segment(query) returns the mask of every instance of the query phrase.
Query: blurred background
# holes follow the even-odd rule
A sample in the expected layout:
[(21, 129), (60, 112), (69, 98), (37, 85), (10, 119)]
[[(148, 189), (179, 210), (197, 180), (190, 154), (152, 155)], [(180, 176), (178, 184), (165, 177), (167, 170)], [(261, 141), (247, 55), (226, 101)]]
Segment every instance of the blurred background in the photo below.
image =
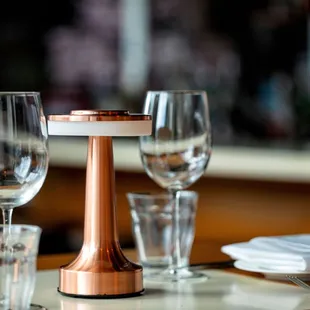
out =
[(46, 114), (55, 113), (64, 113), (77, 108), (128, 109), (133, 112), (141, 112), (145, 91), (149, 89), (202, 89), (208, 92), (213, 126), (215, 143), (223, 145), (261, 145), (302, 148), (309, 147), (310, 133), (310, 89), (309, 85), (310, 67), (310, 52), (307, 46), (307, 27), (310, 23), (305, 0), (237, 0), (233, 1), (219, 0), (194, 0), (189, 2), (182, 0), (59, 0), (47, 3), (35, 0), (28, 2), (11, 1), (5, 4), (5, 12), (0, 21), (0, 90), (34, 90), (41, 91)]
[[(58, 0), (46, 2), (36, 0), (25, 2), (13, 0), (5, 2), (0, 22), (0, 90), (35, 90), (41, 92), (45, 114), (66, 113), (73, 109), (127, 109), (131, 112), (141, 112), (146, 90), (183, 89), (202, 89), (208, 92), (215, 148), (253, 147), (255, 151), (249, 155), (254, 159), (257, 149), (294, 150), (295, 155), (310, 148), (310, 23), (308, 0), (190, 0)], [(266, 180), (263, 175), (253, 181), (244, 176), (228, 177), (223, 170), (220, 174), (205, 178), (192, 187), (201, 194), (199, 213), (201, 221), (197, 223), (197, 238), (221, 239), (228, 242), (245, 239), (258, 234), (282, 233), (304, 231), (306, 219), (310, 220), (309, 175), (307, 182), (298, 180)], [(84, 208), (85, 152), (75, 165), (74, 157), (81, 153), (67, 141), (63, 157), (66, 161), (52, 161), (47, 180), (40, 194), (30, 204), (33, 208), (22, 208), (14, 213), (15, 220), (37, 224), (44, 228), (40, 253), (76, 251), (81, 246)], [(140, 171), (127, 171), (125, 165), (116, 169), (118, 207), (121, 243), (125, 246), (132, 246), (128, 205), (124, 196), (127, 191), (157, 187)], [(285, 162), (280, 170), (290, 166), (290, 160)], [(270, 219), (276, 217), (278, 221), (271, 223), (268, 231)], [(225, 164), (235, 165), (230, 160), (230, 154)], [(310, 158), (301, 170), (310, 166)], [(65, 146), (57, 144), (60, 153)], [(51, 144), (51, 154), (57, 148)], [(252, 224), (260, 217), (260, 224)], [(256, 166), (255, 161), (247, 166)]]

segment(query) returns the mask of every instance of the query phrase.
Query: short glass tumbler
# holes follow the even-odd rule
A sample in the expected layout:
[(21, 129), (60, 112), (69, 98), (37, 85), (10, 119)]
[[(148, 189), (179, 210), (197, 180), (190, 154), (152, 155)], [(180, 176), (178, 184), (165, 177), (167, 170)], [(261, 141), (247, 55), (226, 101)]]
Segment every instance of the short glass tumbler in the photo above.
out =
[(41, 232), (40, 228), (36, 226), (26, 225), (12, 225), (9, 229), (9, 235), (7, 229), (4, 230), (3, 225), (0, 225), (0, 309), (6, 310), (10, 309), (19, 310), (25, 310), (30, 309), (31, 300), (34, 292), (36, 275), (36, 263)]
[[(174, 200), (172, 194), (166, 193), (128, 193), (127, 198), (129, 202), (132, 219), (132, 228), (134, 238), (138, 252), (140, 262), (145, 269), (149, 270), (162, 269), (167, 268), (172, 261), (173, 250), (173, 237), (174, 231), (173, 220)], [(195, 233), (195, 221), (198, 197), (197, 193), (193, 191), (180, 191), (179, 223), (180, 229), (179, 229), (181, 267), (186, 267), (188, 264)]]

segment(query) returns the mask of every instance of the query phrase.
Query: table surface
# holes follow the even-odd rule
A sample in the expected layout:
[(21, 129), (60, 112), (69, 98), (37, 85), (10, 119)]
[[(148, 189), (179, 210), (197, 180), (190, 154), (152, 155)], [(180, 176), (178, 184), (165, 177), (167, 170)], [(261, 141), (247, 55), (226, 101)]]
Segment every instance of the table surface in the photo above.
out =
[(101, 309), (110, 310), (179, 310), (194, 310), (198, 309), (223, 310), (259, 310), (263, 309), (278, 310), (303, 310), (310, 309), (310, 296), (309, 292), (295, 286), (277, 283), (255, 278), (222, 271), (212, 270), (205, 271), (210, 276), (206, 282), (198, 283), (160, 284), (144, 281), (145, 289), (145, 295), (137, 297), (120, 299), (105, 299), (101, 300), (72, 298), (62, 296), (57, 292), (58, 280), (58, 270), (45, 271), (39, 271), (37, 277), (36, 289), (33, 298), (33, 303), (42, 305), (51, 310), (97, 310)]
[[(204, 271), (209, 277), (207, 281), (196, 283), (187, 282), (176, 284), (157, 284), (145, 279), (144, 283), (145, 289), (145, 294), (139, 297), (109, 300), (103, 300), (83, 299), (64, 297), (57, 292), (58, 282), (58, 267), (69, 262), (75, 258), (76, 254), (39, 256), (38, 260), (38, 272), (35, 292), (33, 298), (33, 303), (42, 305), (51, 310), (59, 309), (64, 310), (95, 310), (99, 309), (112, 310), (164, 310), (168, 309), (185, 310), (205, 309), (216, 310), (260, 310), (264, 309), (277, 310), (310, 310), (310, 292), (295, 286), (283, 283), (279, 283), (265, 280), (261, 275), (231, 269), (223, 271), (215, 270), (208, 270)], [(191, 262), (212, 261), (225, 261), (228, 257), (220, 252), (220, 247), (219, 243), (205, 242), (203, 243), (195, 243), (192, 251)], [(137, 259), (135, 250), (124, 250), (126, 256), (133, 260)]]

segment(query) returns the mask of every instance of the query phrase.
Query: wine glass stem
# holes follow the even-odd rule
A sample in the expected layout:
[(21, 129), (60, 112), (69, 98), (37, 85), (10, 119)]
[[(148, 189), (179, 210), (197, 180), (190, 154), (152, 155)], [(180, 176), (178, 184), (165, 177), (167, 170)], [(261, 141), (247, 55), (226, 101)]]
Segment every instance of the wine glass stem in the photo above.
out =
[(13, 208), (3, 208), (2, 210), (3, 220), (3, 224), (6, 225), (10, 226), (12, 221), (12, 216)]
[[(3, 219), (3, 226), (4, 224), (3, 231), (3, 235), (4, 243), (7, 244), (8, 244), (8, 239), (10, 235), (11, 229), (12, 216), (13, 208), (4, 208), (2, 209)], [(6, 254), (7, 255), (9, 255), (8, 251)]]
[(177, 190), (171, 190), (175, 207), (174, 206), (173, 219), (173, 228), (174, 226), (173, 235), (173, 239), (174, 249), (172, 253), (172, 264), (169, 269), (176, 269), (182, 266), (181, 257), (180, 236), (180, 204), (179, 206), (180, 201), (179, 197), (181, 193)]

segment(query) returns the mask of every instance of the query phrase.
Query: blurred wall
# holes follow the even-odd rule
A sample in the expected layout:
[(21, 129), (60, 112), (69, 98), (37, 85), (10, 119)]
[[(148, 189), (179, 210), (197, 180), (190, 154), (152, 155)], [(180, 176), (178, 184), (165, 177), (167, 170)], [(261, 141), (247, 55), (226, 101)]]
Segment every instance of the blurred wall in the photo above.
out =
[(205, 89), (208, 93), (215, 145), (257, 145), (265, 147), (292, 148), (308, 148), (310, 132), (309, 60), (307, 46), (307, 0), (257, 0), (253, 1), (199, 0), (188, 1), (176, 0), (60, 0), (42, 4), (39, 0), (22, 3), (15, 1), (4, 3), (4, 14), (0, 21), (0, 90), (34, 89), (42, 92), (45, 113), (64, 113), (77, 108), (125, 108), (135, 112), (141, 111), (144, 94), (147, 89)]

